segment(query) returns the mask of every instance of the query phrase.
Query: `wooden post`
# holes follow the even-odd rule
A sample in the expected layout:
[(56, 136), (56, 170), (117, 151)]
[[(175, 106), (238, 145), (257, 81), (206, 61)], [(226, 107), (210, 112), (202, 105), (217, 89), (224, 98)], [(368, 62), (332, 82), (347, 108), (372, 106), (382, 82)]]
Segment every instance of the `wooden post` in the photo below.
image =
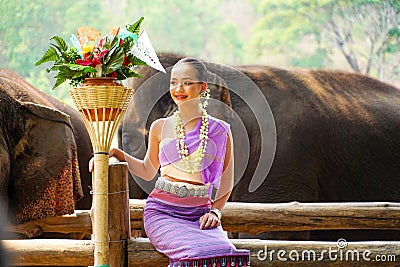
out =
[(109, 209), (108, 213), (109, 217), (108, 224), (109, 222), (110, 248), (110, 267), (123, 267), (127, 266), (127, 244), (130, 237), (130, 231), (131, 233), (130, 224), (129, 199), (128, 172), (127, 164), (125, 163), (114, 163), (109, 165)]
[(93, 233), (95, 246), (94, 255), (94, 266), (103, 267), (109, 266), (109, 248), (108, 225), (108, 162), (109, 158), (107, 154), (96, 154), (95, 152), (94, 159), (93, 186), (93, 201), (92, 210), (93, 214), (92, 221)]

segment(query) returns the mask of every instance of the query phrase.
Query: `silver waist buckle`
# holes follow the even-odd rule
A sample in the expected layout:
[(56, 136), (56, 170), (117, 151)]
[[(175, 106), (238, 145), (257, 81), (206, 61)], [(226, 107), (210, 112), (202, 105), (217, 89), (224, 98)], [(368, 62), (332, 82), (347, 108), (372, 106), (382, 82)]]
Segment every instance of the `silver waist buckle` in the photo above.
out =
[(200, 197), (204, 197), (208, 195), (208, 188), (205, 186), (187, 185), (189, 186), (183, 185), (179, 185), (171, 181), (169, 181), (161, 177), (160, 176), (156, 182), (155, 187), (155, 188), (175, 195), (181, 198), (191, 196)]

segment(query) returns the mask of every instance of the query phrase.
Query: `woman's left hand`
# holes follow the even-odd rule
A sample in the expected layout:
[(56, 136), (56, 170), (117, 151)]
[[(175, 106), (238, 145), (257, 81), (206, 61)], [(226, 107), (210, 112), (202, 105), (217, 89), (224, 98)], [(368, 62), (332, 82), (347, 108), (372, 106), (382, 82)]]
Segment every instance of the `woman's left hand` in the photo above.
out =
[(217, 216), (210, 212), (209, 212), (200, 217), (199, 221), (200, 223), (200, 229), (214, 228), (219, 226), (221, 225), (221, 221), (219, 220)]

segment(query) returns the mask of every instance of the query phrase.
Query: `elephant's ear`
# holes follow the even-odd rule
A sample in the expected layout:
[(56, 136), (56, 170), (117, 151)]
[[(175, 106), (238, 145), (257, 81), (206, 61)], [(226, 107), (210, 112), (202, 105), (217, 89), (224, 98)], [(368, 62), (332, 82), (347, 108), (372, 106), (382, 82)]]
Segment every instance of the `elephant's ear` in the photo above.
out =
[(30, 102), (21, 102), (21, 105), (24, 107), (32, 113), (37, 116), (44, 119), (49, 120), (56, 122), (59, 122), (67, 124), (72, 127), (71, 125), (70, 116), (65, 113), (50, 107), (45, 106), (38, 104)]
[(82, 190), (78, 165), (77, 149), (71, 125), (69, 118), (66, 114), (54, 109), (32, 103), (22, 103), (22, 110), (25, 123), (25, 135), (20, 139), (24, 141), (23, 150), (16, 157), (12, 175), (13, 179), (11, 183), (12, 193), (11, 197), (14, 205), (16, 223), (19, 223), (31, 220), (61, 215), (74, 212), (74, 202), (82, 197)]

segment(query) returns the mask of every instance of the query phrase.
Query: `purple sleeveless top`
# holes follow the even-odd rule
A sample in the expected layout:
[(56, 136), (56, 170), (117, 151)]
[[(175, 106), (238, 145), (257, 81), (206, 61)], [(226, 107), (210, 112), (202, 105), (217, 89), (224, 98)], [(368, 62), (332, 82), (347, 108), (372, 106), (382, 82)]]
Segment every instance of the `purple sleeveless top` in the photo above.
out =
[[(207, 142), (206, 151), (201, 163), (201, 175), (204, 184), (210, 183), (209, 194), (211, 196), (212, 187), (219, 188), (223, 168), (226, 149), (227, 135), (230, 130), (230, 125), (223, 121), (208, 115), (209, 121), (209, 137)], [(161, 166), (165, 166), (174, 162), (180, 160), (179, 154), (176, 145), (176, 139), (174, 138), (164, 145), (161, 148), (159, 152), (159, 159)], [(201, 124), (201, 119), (199, 119), (195, 128), (186, 134), (185, 143), (188, 148), (188, 153), (191, 154), (197, 149), (200, 143), (199, 135)]]

